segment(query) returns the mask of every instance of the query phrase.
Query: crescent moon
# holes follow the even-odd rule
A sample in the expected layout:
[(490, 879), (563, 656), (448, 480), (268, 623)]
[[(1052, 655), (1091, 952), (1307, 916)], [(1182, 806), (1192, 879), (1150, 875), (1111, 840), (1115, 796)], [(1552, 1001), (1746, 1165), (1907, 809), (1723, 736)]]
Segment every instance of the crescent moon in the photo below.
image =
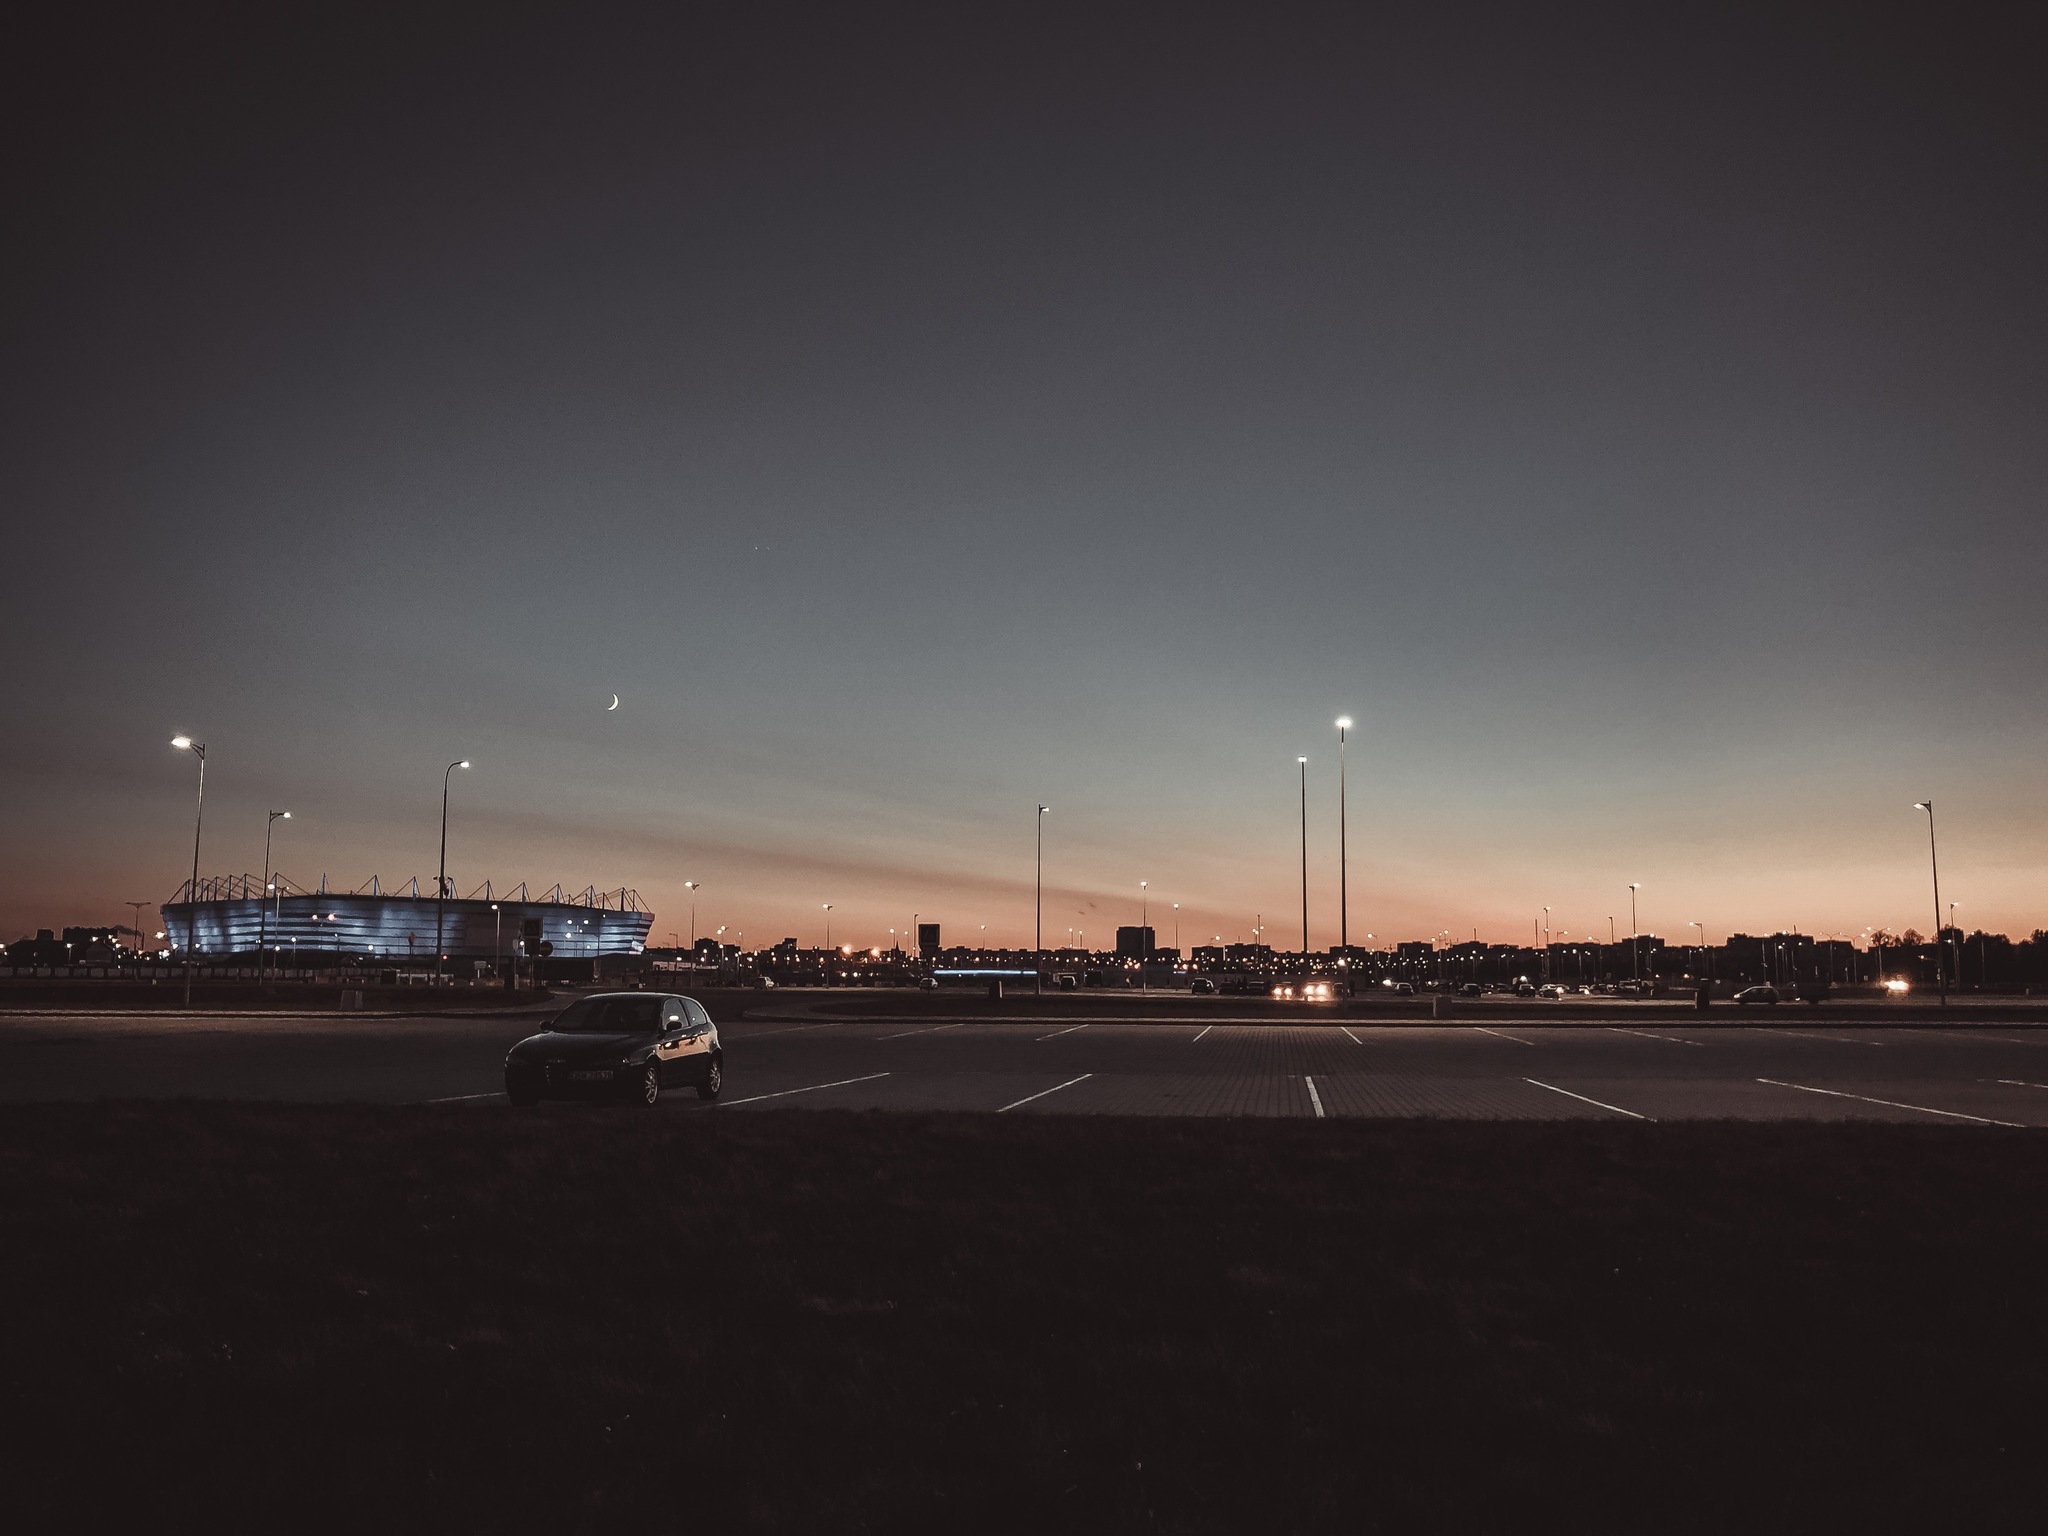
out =
[(619, 707), (620, 700), (618, 695), (614, 693), (611, 704), (608, 707), (607, 712), (614, 711)]

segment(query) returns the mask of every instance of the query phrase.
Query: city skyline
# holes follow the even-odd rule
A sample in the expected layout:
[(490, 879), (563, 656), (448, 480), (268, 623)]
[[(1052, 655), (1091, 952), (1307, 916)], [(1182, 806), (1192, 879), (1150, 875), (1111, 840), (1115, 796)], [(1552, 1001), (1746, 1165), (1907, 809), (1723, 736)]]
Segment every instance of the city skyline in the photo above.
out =
[[(572, 825), (502, 804), (507, 797), (481, 790), (489, 775), (466, 773), (451, 821), (450, 880), (455, 894), (464, 895), (488, 879), (502, 892), (525, 880), (536, 891), (562, 880), (578, 892), (586, 885), (632, 887), (660, 915), (698, 904), (701, 933), (721, 925), (765, 947), (786, 936), (812, 945), (807, 927), (823, 927), (822, 901), (831, 898), (842, 941), (866, 948), (906, 929), (911, 909), (945, 925), (950, 936), (971, 931), (992, 947), (1029, 949), (1034, 915), (1028, 816), (1022, 869), (975, 868), (972, 853), (1000, 842), (1002, 829), (966, 816), (910, 818), (889, 833), (901, 848), (887, 864), (877, 858), (876, 839), (839, 832), (836, 847), (795, 858), (761, 853), (764, 843), (637, 833), (608, 837), (597, 824)], [(1066, 801), (1080, 849), (1063, 849), (1060, 809), (1051, 810), (1045, 916), (1048, 950), (1071, 930), (1093, 927), (1103, 934), (1136, 922), (1144, 904), (1143, 879), (1167, 910), (1177, 902), (1188, 949), (1198, 942), (1250, 942), (1262, 913), (1265, 941), (1284, 951), (1300, 948), (1295, 773), (1286, 772), (1279, 807), (1266, 806), (1266, 830), (1282, 840), (1264, 856), (1203, 847), (1162, 851), (1155, 864), (1216, 879), (1236, 877), (1251, 901), (1231, 904), (1198, 887), (1138, 875), (1117, 887), (1110, 866), (1118, 862), (1117, 836), (1130, 833), (1116, 815), (1093, 810), (1077, 793)], [(1459, 891), (1440, 872), (1407, 888), (1408, 905), (1432, 914), (1407, 924), (1381, 916), (1399, 903), (1382, 888), (1362, 884), (1384, 865), (1360, 847), (1367, 830), (1354, 827), (1351, 857), (1355, 945), (1381, 948), (1450, 934), (1449, 940), (1522, 944), (1547, 923), (1556, 942), (1606, 941), (1609, 922), (1624, 939), (1629, 931), (1629, 880), (1611, 882), (1610, 911), (1600, 910), (1599, 888), (1559, 881), (1557, 890), (1526, 887), (1540, 897), (1518, 921), (1499, 905), (1459, 904)], [(1857, 940), (1869, 929), (1933, 932), (1922, 817), (1908, 804), (1903, 838), (1894, 830), (1891, 869), (1874, 857), (1866, 870), (1868, 891), (1889, 893), (1896, 911), (1851, 921), (1814, 902), (1819, 912), (1743, 916), (1741, 873), (1640, 882), (1639, 932), (1688, 941), (1700, 921), (1711, 934), (1795, 932)], [(353, 890), (375, 876), (393, 891), (417, 875), (430, 895), (434, 877), (404, 864), (403, 844), (378, 867), (357, 872), (344, 855), (377, 857), (378, 844), (357, 841), (344, 821), (340, 840), (300, 809), (274, 859), (279, 875), (311, 889), (324, 877), (335, 890)], [(1310, 805), (1310, 949), (1324, 951), (1336, 943), (1338, 912), (1335, 777)], [(1971, 828), (1944, 821), (1945, 908), (1952, 902), (1961, 928), (2026, 937), (2040, 922), (2003, 925), (1978, 917)], [(261, 870), (260, 858), (234, 859), (242, 799), (225, 779), (215, 745), (201, 875)], [(609, 846), (614, 862), (648, 871), (639, 879), (594, 874), (561, 861)], [(1673, 917), (1666, 905), (1671, 890), (1679, 892), (1678, 905), (1713, 912), (1719, 903), (1684, 903), (1682, 896), (1716, 889), (1729, 895), (1724, 917)], [(1823, 882), (1839, 877), (1845, 864), (1836, 849), (1806, 845)], [(477, 852), (515, 840), (558, 852), (531, 859)], [(1532, 856), (1527, 850), (1501, 858), (1499, 869), (1530, 879)], [(799, 873), (812, 876), (816, 891), (793, 891), (790, 882)], [(112, 915), (87, 912), (64, 923), (113, 922)], [(677, 861), (693, 850), (696, 858), (688, 871)], [(189, 851), (189, 804), (182, 836)], [(345, 861), (321, 858), (339, 849)], [(27, 927), (53, 926), (47, 917)]]

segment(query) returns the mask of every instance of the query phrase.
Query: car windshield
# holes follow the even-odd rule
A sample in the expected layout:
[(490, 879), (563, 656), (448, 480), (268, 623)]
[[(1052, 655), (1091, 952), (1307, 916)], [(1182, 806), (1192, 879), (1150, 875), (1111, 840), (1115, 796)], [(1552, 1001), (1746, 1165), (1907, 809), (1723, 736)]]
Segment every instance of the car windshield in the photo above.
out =
[(599, 997), (580, 1000), (562, 1013), (549, 1028), (557, 1032), (648, 1033), (658, 1029), (662, 1014), (660, 997)]

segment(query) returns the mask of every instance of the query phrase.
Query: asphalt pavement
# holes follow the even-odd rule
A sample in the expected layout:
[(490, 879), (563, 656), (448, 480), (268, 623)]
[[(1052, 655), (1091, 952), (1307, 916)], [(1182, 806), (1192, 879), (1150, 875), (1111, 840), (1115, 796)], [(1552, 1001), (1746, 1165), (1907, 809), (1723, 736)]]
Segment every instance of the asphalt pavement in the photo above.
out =
[[(656, 1112), (737, 1113), (812, 1108), (1087, 1114), (1439, 1117), (1477, 1119), (1875, 1119), (1936, 1124), (2048, 1125), (2048, 1028), (2010, 1024), (1838, 1022), (1802, 1011), (1742, 1023), (1723, 1013), (1706, 1025), (1679, 1011), (1523, 1014), (1393, 1025), (1304, 1013), (1298, 1023), (1238, 1017), (1213, 1004), (1139, 1022), (1078, 1007), (1036, 1018), (949, 1017), (943, 1010), (851, 1017), (794, 997), (740, 1010), (714, 1008), (726, 1054), (726, 1096), (714, 1109), (687, 1090), (667, 1095)], [(498, 1105), (503, 1051), (536, 1026), (531, 1014), (468, 1017), (31, 1014), (0, 1018), (0, 1102), (174, 1097)]]

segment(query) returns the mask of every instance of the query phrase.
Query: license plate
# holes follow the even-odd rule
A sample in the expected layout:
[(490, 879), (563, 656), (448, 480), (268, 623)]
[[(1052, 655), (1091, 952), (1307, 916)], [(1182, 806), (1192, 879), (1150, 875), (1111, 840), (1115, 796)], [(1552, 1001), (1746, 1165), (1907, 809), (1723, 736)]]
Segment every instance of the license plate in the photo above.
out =
[(571, 1081), (609, 1081), (613, 1076), (612, 1070), (578, 1070), (570, 1072), (568, 1076)]

